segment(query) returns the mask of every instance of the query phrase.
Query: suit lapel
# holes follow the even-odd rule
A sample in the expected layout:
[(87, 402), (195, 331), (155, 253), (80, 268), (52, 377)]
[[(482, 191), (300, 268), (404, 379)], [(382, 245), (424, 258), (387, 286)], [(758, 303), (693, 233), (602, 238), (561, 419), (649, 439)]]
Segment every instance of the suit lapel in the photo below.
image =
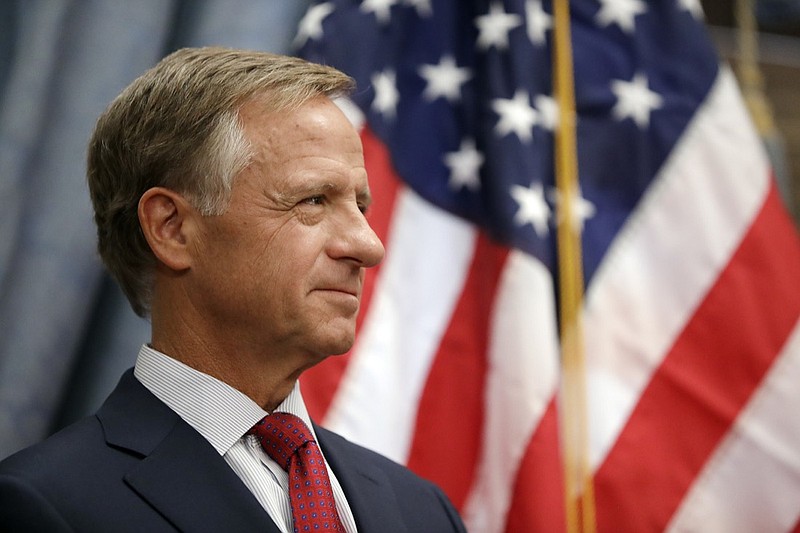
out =
[(360, 533), (408, 533), (399, 510), (394, 490), (383, 471), (365, 462), (355, 453), (353, 445), (334, 433), (315, 425), (315, 432), (328, 464), (334, 472), (342, 487)]
[(261, 506), (223, 459), (205, 439), (148, 391), (128, 371), (97, 415), (101, 422), (109, 445), (127, 450), (142, 457), (124, 476), (125, 482), (138, 494), (181, 531), (234, 531), (255, 530), (279, 533), (278, 529)]
[(277, 528), (246, 487), (214, 449), (186, 423), (178, 423), (154, 451), (125, 476), (126, 482), (179, 529), (185, 531), (238, 531), (253, 530), (278, 532)]

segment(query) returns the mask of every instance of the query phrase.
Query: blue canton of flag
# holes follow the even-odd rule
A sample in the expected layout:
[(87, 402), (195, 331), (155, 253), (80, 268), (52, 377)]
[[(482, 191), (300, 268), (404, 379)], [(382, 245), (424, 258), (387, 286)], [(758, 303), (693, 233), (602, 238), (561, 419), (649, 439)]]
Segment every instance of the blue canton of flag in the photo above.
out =
[[(553, 131), (558, 122), (558, 110), (552, 95), (551, 39), (552, 19), (549, 2), (534, 0), (480, 1), (358, 1), (326, 1), (311, 8), (297, 36), (303, 57), (335, 66), (355, 77), (358, 89), (352, 100), (366, 113), (368, 123), (390, 149), (398, 175), (428, 201), (479, 225), (500, 242), (531, 253), (553, 269), (555, 265), (554, 231), (559, 199), (553, 184)], [(580, 186), (582, 195), (576, 203), (577, 224), (585, 229), (585, 270), (587, 283), (613, 238), (648, 187), (716, 77), (717, 58), (697, 18), (700, 14), (696, 2), (657, 2), (647, 7), (638, 0), (570, 1), (572, 9)]]

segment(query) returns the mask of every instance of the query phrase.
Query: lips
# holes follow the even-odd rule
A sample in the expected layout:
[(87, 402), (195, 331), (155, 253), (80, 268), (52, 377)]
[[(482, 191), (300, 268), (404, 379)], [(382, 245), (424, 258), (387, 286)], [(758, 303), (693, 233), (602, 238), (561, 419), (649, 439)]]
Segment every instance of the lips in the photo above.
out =
[(336, 275), (329, 271), (327, 279), (319, 280), (315, 285), (314, 291), (334, 293), (340, 293), (341, 296), (350, 296), (355, 298), (360, 302), (363, 284), (363, 275), (354, 276), (349, 273), (344, 275)]
[(324, 287), (315, 290), (321, 291), (332, 292), (344, 293), (343, 294), (352, 296), (360, 299), (360, 288), (342, 287)]
[(347, 279), (349, 280), (330, 281), (319, 284), (314, 290), (320, 291), (335, 292), (341, 293), (359, 298), (361, 294), (362, 285), (359, 279)]

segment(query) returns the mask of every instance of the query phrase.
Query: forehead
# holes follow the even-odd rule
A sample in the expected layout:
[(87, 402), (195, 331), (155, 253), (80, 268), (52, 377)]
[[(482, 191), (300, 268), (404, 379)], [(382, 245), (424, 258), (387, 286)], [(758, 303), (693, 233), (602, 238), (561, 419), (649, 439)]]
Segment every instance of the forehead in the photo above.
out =
[(319, 179), (348, 178), (357, 187), (366, 187), (366, 174), (360, 137), (353, 126), (338, 107), (328, 97), (320, 96), (312, 99), (294, 109), (282, 111), (272, 111), (257, 100), (245, 104), (240, 111), (240, 118), (246, 135), (252, 146), (254, 154), (253, 165), (281, 181), (296, 175), (305, 179)]
[(296, 107), (286, 110), (272, 110), (259, 99), (253, 99), (242, 106), (239, 113), (240, 119), (247, 135), (257, 152), (264, 149), (274, 152), (286, 147), (298, 148), (298, 144), (317, 143), (320, 149), (338, 147), (338, 150), (345, 152), (355, 151), (361, 153), (361, 144), (357, 132), (339, 108), (327, 96), (317, 96)]

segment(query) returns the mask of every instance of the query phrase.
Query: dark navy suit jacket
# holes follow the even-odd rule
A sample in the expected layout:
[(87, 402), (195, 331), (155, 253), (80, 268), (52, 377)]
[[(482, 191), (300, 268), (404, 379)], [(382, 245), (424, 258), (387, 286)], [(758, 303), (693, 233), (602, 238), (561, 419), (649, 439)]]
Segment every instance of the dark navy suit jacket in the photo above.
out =
[[(83, 419), (41, 443), (20, 452), (0, 463), (0, 532), (65, 531), (100, 532), (159, 532), (163, 531), (212, 532), (279, 532), (273, 521), (224, 460), (203, 437), (151, 393), (128, 371), (96, 415)], [(360, 532), (401, 533), (464, 531), (464, 526), (449, 501), (437, 487), (387, 459), (316, 425), (317, 440), (342, 486)]]

